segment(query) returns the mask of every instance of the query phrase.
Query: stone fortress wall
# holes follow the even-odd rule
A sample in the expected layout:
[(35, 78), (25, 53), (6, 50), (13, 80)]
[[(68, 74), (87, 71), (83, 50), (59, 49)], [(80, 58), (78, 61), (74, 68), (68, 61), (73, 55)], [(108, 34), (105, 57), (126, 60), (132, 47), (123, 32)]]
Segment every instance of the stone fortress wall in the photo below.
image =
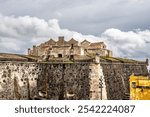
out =
[(114, 58), (111, 61), (110, 58), (100, 58), (100, 62), (83, 62), (85, 61), (79, 62), (58, 63), (56, 62), (31, 62), (25, 61), (27, 62), (19, 61), (0, 61), (0, 99), (51, 99), (55, 100), (62, 99), (67, 99), (83, 100), (92, 99), (90, 100), (98, 99), (96, 100), (105, 99), (113, 99), (111, 100), (117, 99), (119, 100), (124, 98), (124, 94), (129, 92), (129, 76), (133, 73), (137, 73), (143, 75), (147, 75), (148, 73), (147, 67), (147, 63), (145, 62), (118, 60)]
[(107, 98), (107, 99), (114, 100), (120, 100), (125, 98), (125, 95), (130, 93), (129, 90), (129, 79), (130, 75), (135, 74), (144, 75), (142, 76), (148, 75), (148, 72), (146, 64), (132, 63), (102, 63), (101, 65), (103, 69), (103, 73), (105, 81), (106, 86)]
[(90, 76), (91, 72), (89, 68), (90, 67), (89, 63), (74, 63), (76, 64), (69, 63), (65, 64), (61, 63), (56, 63), (52, 64), (46, 63), (37, 63), (17, 62), (0, 62), (0, 79), (1, 77), (0, 84), (0, 99), (30, 99), (39, 98), (40, 96), (46, 99), (52, 99), (56, 100), (61, 99), (90, 99), (90, 96), (92, 96), (90, 86)]

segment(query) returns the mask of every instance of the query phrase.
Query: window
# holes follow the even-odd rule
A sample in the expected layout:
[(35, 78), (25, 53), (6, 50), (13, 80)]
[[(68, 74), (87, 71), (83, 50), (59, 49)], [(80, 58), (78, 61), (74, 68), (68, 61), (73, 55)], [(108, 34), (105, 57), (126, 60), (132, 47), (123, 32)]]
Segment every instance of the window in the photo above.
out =
[(58, 54), (58, 58), (62, 58), (62, 54)]

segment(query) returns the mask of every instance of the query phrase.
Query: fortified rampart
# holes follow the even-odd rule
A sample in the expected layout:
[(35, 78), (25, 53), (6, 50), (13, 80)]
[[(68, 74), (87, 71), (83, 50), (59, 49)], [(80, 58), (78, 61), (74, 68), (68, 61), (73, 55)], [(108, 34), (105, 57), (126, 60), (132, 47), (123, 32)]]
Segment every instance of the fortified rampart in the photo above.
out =
[(90, 64), (86, 63), (64, 64), (60, 63), (49, 64), (45, 63), (40, 63), (14, 62), (1, 62), (0, 65), (0, 79), (1, 77), (0, 98), (3, 99), (29, 99), (40, 98), (40, 96), (47, 99), (68, 99), (71, 97), (74, 99), (89, 99), (90, 86), (89, 83), (90, 78), (89, 77), (89, 65)]
[[(148, 75), (147, 64), (148, 63), (127, 59), (105, 57), (101, 57), (100, 62), (92, 61), (82, 61), (74, 62), (70, 61), (66, 62), (28, 62), (30, 61), (23, 62), (24, 59), (19, 59), (22, 61), (0, 61), (0, 99), (51, 99), (55, 100), (62, 99), (75, 99), (80, 100), (85, 99), (123, 99), (125, 93), (129, 93), (129, 77), (132, 73), (144, 75)], [(24, 57), (27, 59), (27, 56)]]
[(148, 75), (148, 71), (146, 65), (142, 63), (116, 63), (104, 62), (106, 63), (101, 63), (102, 69), (103, 67), (103, 72), (106, 86), (107, 98), (107, 99), (116, 100), (124, 99), (126, 97), (124, 97), (126, 93), (129, 93), (129, 76), (134, 73), (135, 74)]

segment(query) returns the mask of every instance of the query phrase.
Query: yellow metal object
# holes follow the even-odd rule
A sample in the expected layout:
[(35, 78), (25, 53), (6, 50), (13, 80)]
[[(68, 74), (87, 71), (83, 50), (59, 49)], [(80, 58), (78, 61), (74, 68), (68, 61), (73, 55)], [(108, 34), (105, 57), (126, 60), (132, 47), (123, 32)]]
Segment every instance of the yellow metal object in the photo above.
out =
[(130, 99), (133, 100), (150, 100), (150, 80), (148, 76), (137, 76), (131, 75), (130, 78)]

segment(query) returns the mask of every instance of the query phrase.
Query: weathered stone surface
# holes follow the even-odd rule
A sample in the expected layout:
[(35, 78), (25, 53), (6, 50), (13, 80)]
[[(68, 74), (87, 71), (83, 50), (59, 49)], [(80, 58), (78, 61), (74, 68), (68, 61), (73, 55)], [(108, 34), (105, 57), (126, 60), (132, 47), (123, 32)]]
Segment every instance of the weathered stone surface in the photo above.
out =
[(5, 62), (1, 62), (0, 65), (0, 78), (1, 82), (0, 87), (0, 99), (32, 99), (37, 98), (54, 99), (52, 100), (59, 99), (89, 99), (89, 63), (71, 63), (63, 64), (59, 63), (55, 64), (45, 63), (29, 63), (11, 62), (7, 63)]
[[(73, 39), (73, 38), (68, 41), (66, 41), (65, 42), (64, 37), (60, 37), (59, 36), (58, 41), (53, 41), (55, 40), (51, 39), (48, 41), (37, 46), (34, 45), (32, 49), (29, 48), (28, 51), (28, 55), (40, 56), (46, 55), (44, 54), (49, 55), (53, 58), (53, 57), (58, 58), (56, 57), (61, 58), (65, 58), (71, 54), (70, 51), (72, 44), (73, 46), (73, 51), (74, 55), (83, 55), (85, 54), (84, 51), (87, 50), (85, 51), (91, 54), (94, 54), (98, 53), (102, 56), (112, 56), (112, 51), (107, 49), (105, 43), (103, 42), (97, 42), (93, 43), (89, 42), (86, 40), (85, 40), (82, 42), (81, 43)], [(45, 56), (44, 58), (45, 59), (49, 59)]]
[(132, 73), (136, 74), (147, 75), (148, 73), (147, 67), (146, 64), (140, 64), (136, 63), (138, 64), (132, 63), (120, 63), (106, 62), (108, 63), (104, 62), (106, 63), (101, 63), (101, 64), (103, 71), (106, 87), (107, 93), (107, 98), (113, 100), (118, 100), (123, 99), (123, 98), (125, 94), (125, 93), (129, 93), (129, 77)]
[(48, 63), (26, 62), (13, 62), (15, 61), (8, 62), (0, 61), (0, 99), (33, 99), (37, 98), (59, 100), (65, 99), (67, 100), (71, 99), (80, 100), (93, 99), (91, 100), (100, 99), (123, 99), (124, 94), (129, 92), (129, 77), (132, 73), (136, 73), (144, 75), (149, 74), (145, 63), (126, 63), (104, 62), (99, 63), (91, 62), (86, 62), (64, 63)]

